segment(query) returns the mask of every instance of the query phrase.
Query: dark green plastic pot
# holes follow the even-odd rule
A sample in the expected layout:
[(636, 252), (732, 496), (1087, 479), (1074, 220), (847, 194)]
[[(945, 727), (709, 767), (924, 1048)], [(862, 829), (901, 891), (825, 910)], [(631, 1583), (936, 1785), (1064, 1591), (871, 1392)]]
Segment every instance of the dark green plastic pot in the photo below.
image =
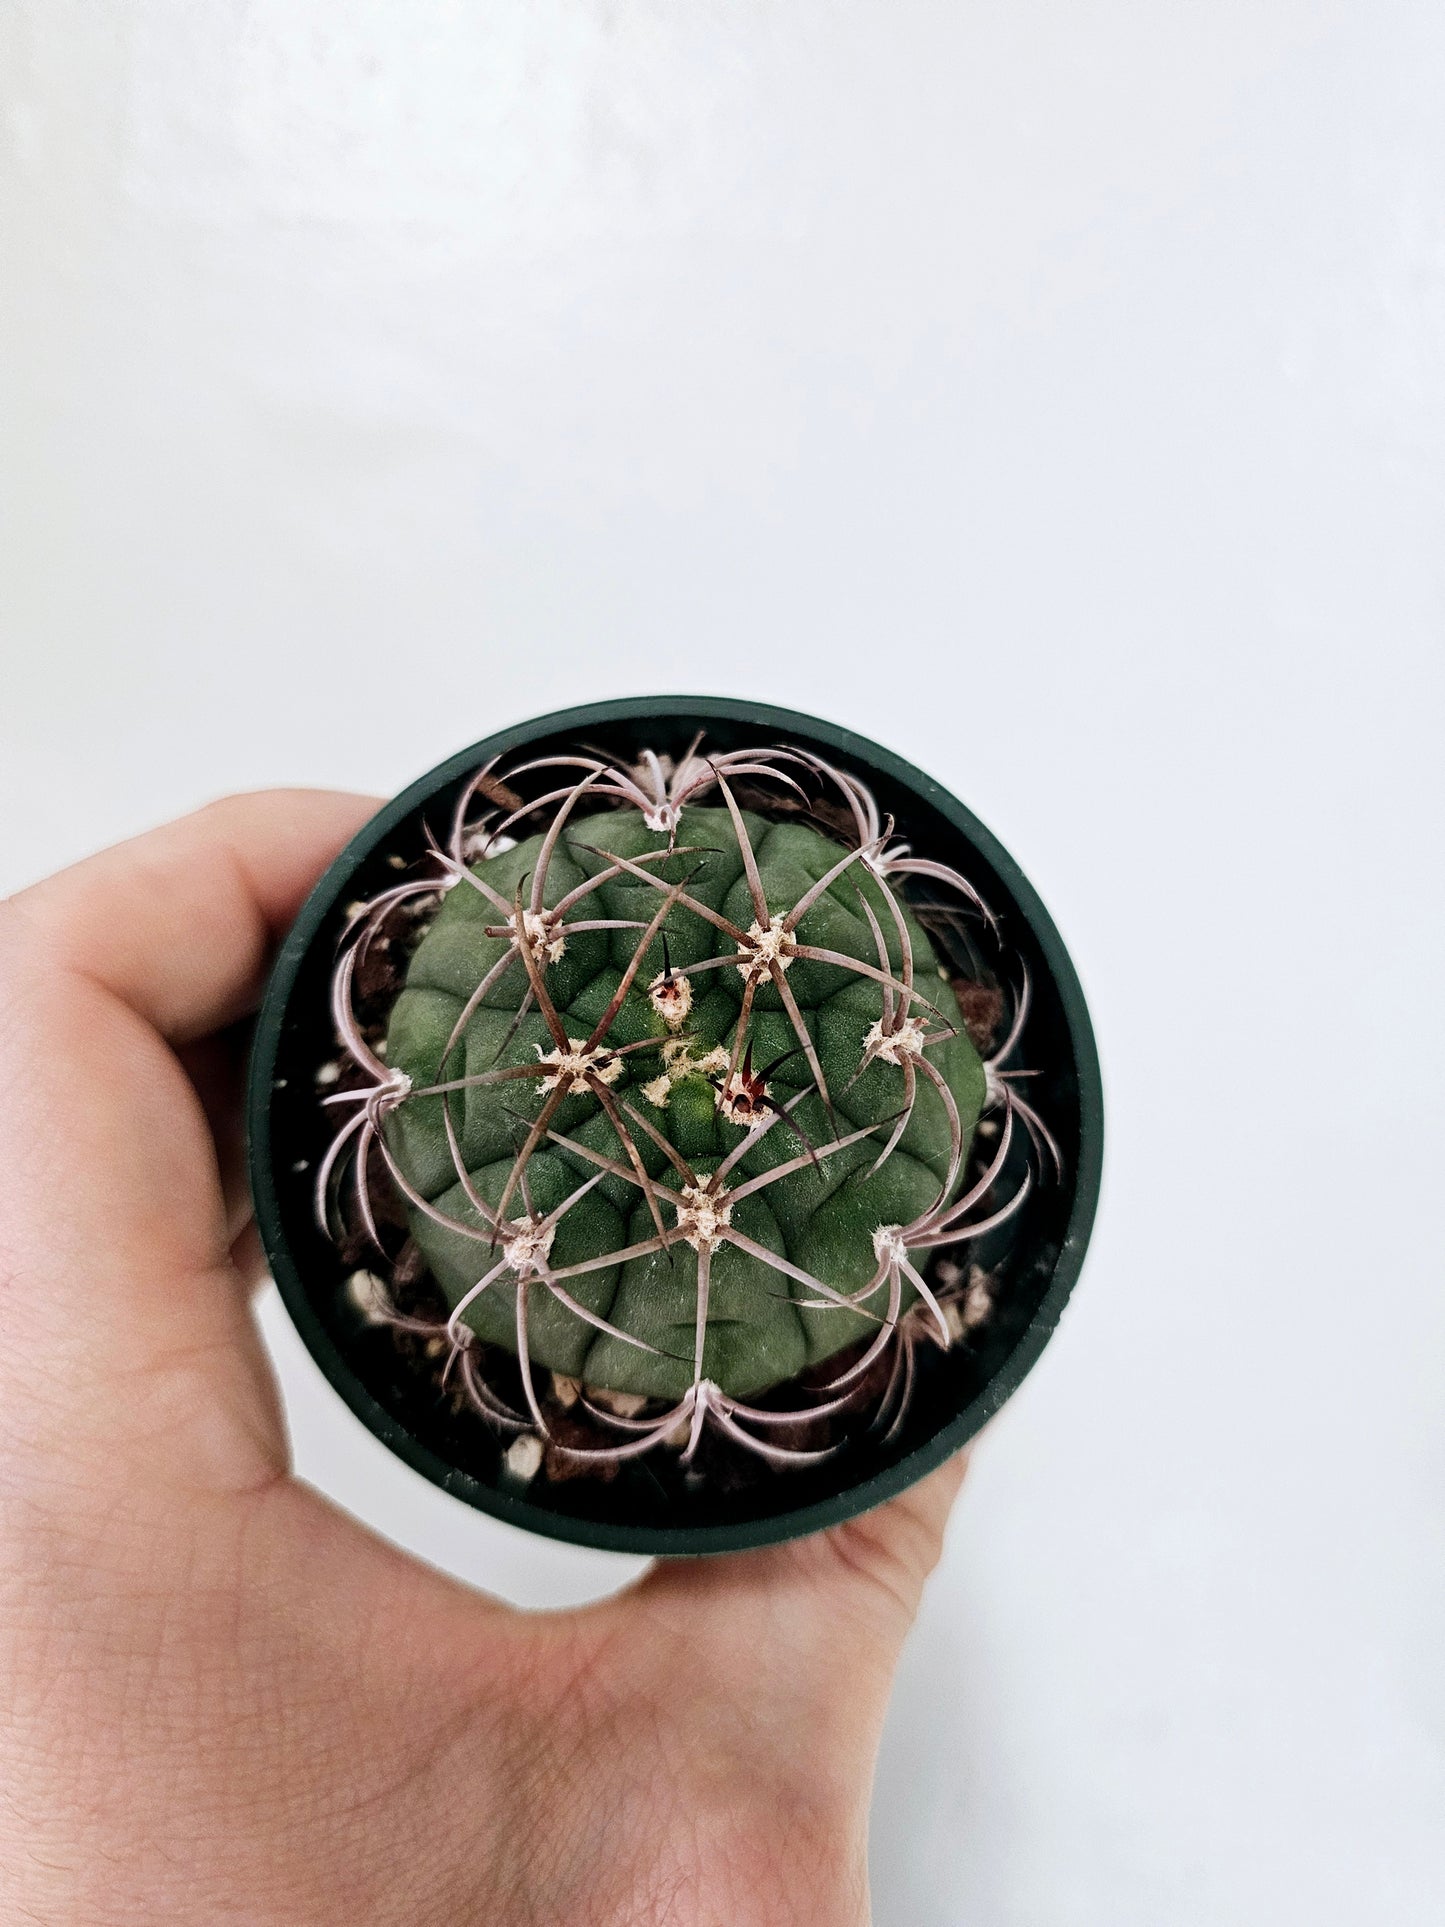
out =
[[(352, 1410), (391, 1449), (443, 1489), (510, 1523), (575, 1543), (639, 1554), (700, 1554), (757, 1546), (813, 1532), (875, 1507), (922, 1477), (972, 1438), (1018, 1386), (1054, 1330), (1081, 1267), (1097, 1203), (1103, 1144), (1102, 1091), (1091, 1024), (1076, 973), (1051, 918), (1014, 861), (978, 819), (931, 779), (865, 738), (811, 717), (746, 701), (682, 696), (625, 699), (557, 713), (506, 729), (449, 759), (378, 812), (326, 871), (281, 947), (257, 1023), (248, 1092), (250, 1166), (258, 1226), (286, 1307), (314, 1358)], [(519, 1489), (501, 1476), (501, 1446), (475, 1421), (438, 1398), (435, 1382), (404, 1363), (386, 1334), (364, 1324), (344, 1291), (347, 1267), (314, 1222), (311, 1183), (327, 1127), (314, 1091), (313, 1069), (332, 1048), (327, 986), (347, 906), (396, 880), (388, 859), (420, 856), (427, 822), (443, 833), (460, 786), (487, 759), (594, 747), (631, 761), (644, 746), (679, 756), (700, 727), (713, 750), (787, 742), (813, 751), (862, 778), (917, 852), (960, 868), (996, 911), (1006, 952), (1027, 962), (1033, 986), (1032, 1008), (1015, 1062), (1041, 1069), (1029, 1091), (1060, 1140), (1063, 1180), (1039, 1184), (997, 1245), (974, 1252), (999, 1278), (994, 1315), (967, 1347), (921, 1357), (918, 1384), (906, 1422), (889, 1444), (866, 1432), (822, 1466), (773, 1474), (739, 1490), (668, 1490), (642, 1458), (611, 1482), (582, 1478)]]

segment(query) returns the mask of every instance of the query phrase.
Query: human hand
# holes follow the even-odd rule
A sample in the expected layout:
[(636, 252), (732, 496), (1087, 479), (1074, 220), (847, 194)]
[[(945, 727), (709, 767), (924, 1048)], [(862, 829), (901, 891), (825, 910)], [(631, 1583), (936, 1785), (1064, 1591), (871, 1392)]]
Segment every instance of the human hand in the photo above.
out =
[(451, 1581), (391, 1548), (292, 1478), (277, 1393), (248, 1302), (265, 1270), (249, 1219), (238, 1118), (243, 1033), (271, 952), (324, 863), (375, 807), (362, 797), (279, 791), (231, 799), (105, 853), (0, 904), (0, 1679), (0, 1919), (59, 1927), (239, 1922), (248, 1927), (429, 1924), (842, 1927), (868, 1919), (864, 1832), (872, 1768), (893, 1671), (964, 1467), (959, 1459), (884, 1508), (810, 1539), (738, 1556), (659, 1564), (620, 1596), (582, 1610), (527, 1616)]

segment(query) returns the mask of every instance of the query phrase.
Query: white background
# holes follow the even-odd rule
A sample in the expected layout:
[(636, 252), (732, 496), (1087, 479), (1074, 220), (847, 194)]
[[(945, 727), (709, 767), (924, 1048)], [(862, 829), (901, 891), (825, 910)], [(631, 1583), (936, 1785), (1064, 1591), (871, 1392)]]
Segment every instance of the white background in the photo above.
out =
[[(0, 0), (0, 349), (4, 384), (0, 884), (10, 885), (231, 786), (298, 781), (393, 790), (463, 743), (535, 711), (613, 694), (694, 687), (810, 708), (888, 742), (958, 790), (1030, 870), (1074, 951), (1097, 1017), (1112, 1122), (1104, 1208), (1082, 1287), (1048, 1356), (986, 1441), (902, 1671), (876, 1793), (874, 1868), (880, 1927), (1170, 1927), (1435, 1921), (1445, 1874), (1445, 1478), (1440, 1204), (1442, 631), (1445, 627), (1445, 14), (1429, 0), (1212, 0), (1208, 6), (1045, 0), (369, 0)], [(528, 1541), (427, 1489), (359, 1432), (271, 1306), (266, 1310), (306, 1474), (441, 1563), (530, 1603), (579, 1598), (615, 1586), (633, 1565)]]

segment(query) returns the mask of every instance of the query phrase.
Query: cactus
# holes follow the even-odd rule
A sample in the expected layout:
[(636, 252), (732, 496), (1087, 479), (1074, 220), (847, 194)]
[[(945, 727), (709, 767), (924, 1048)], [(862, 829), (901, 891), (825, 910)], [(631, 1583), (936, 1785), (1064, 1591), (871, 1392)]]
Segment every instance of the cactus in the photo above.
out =
[[(860, 781), (796, 749), (702, 757), (697, 739), (675, 766), (650, 752), (632, 769), (589, 756), (540, 758), (502, 774), (489, 765), (462, 790), (445, 848), (433, 844), (430, 871), (362, 905), (344, 940), (333, 983), (335, 1027), (359, 1081), (325, 1101), (352, 1108), (318, 1172), (317, 1211), (333, 1234), (351, 1211), (380, 1244), (371, 1191), (379, 1170), (401, 1196), (415, 1241), (447, 1303), (448, 1357), (476, 1408), (499, 1429), (549, 1431), (537, 1382), (543, 1368), (576, 1384), (600, 1442), (566, 1451), (612, 1464), (672, 1440), (691, 1455), (706, 1424), (770, 1462), (794, 1465), (826, 1454), (781, 1441), (778, 1426), (850, 1410), (881, 1353), (894, 1349), (886, 1400), (912, 1385), (912, 1348), (925, 1326), (946, 1346), (957, 1336), (930, 1267), (934, 1254), (1003, 1221), (1021, 1204), (1032, 1176), (999, 1208), (990, 1203), (1018, 1121), (1056, 1162), (1059, 1148), (1004, 1066), (1027, 1014), (1026, 977), (1006, 1043), (986, 1064), (969, 1039), (946, 967), (903, 890), (922, 879), (993, 921), (967, 879), (896, 842)], [(423, 929), (380, 1040), (357, 1022), (355, 973), (389, 920), (421, 905)], [(525, 1411), (492, 1388), (478, 1359), (490, 1345), (516, 1355)], [(985, 1109), (1003, 1112), (997, 1148), (969, 1183), (974, 1128)], [(831, 784), (851, 840), (842, 844), (807, 807), (815, 785)], [(778, 1390), (807, 1372), (809, 1391), (780, 1404)]]

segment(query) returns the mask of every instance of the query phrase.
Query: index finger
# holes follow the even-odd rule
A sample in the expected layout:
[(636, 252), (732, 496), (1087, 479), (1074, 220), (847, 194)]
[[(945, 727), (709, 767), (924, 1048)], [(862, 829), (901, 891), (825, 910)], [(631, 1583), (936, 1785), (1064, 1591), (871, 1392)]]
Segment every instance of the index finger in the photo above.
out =
[(227, 797), (173, 823), (110, 848), (16, 895), (7, 906), (24, 931), (23, 948), (39, 967), (84, 977), (112, 992), (173, 1043), (189, 1042), (246, 1014), (257, 1001), (271, 949), (294, 918), (321, 869), (378, 806), (375, 799), (347, 793), (279, 789)]

